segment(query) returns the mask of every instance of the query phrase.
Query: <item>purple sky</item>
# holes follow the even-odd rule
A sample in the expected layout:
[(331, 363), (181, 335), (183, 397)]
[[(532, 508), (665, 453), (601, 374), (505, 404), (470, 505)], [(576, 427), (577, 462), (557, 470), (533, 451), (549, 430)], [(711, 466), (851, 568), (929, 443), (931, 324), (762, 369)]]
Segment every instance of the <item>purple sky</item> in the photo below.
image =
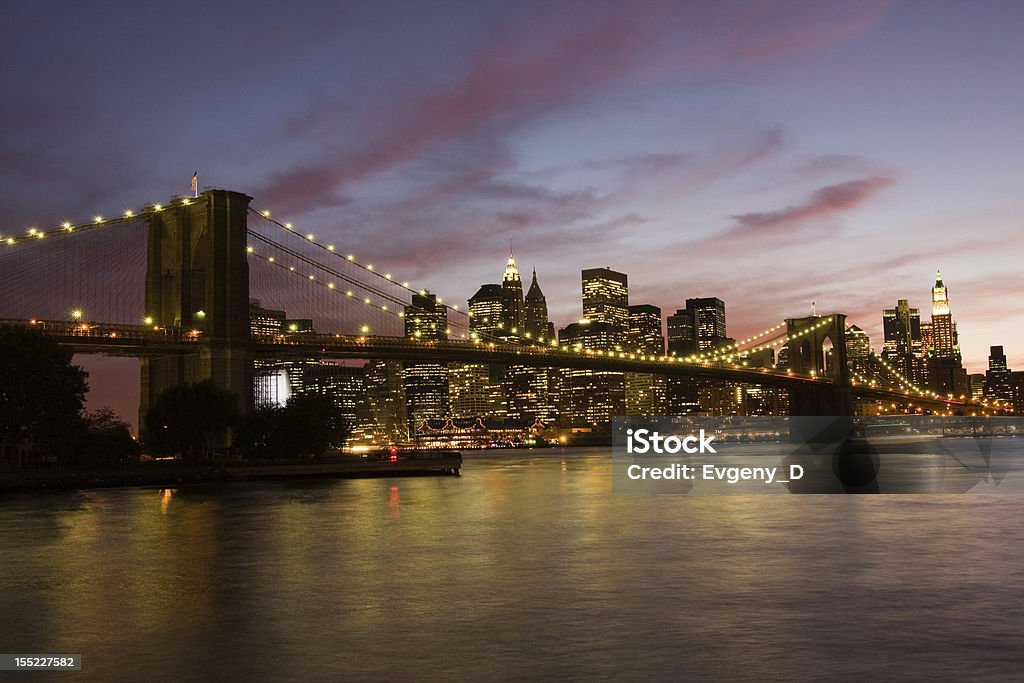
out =
[[(717, 296), (727, 301), (730, 335), (741, 337), (808, 309), (845, 312), (880, 344), (880, 311), (902, 297), (927, 310), (933, 272), (943, 270), (969, 370), (983, 371), (990, 344), (1004, 344), (1012, 367), (1024, 368), (1024, 163), (1024, 2), (939, 2), (482, 2), (173, 3), (23, 3), (7, 6), (0, 34), (3, 63), (0, 233), (118, 211), (187, 191), (192, 171), (198, 168), (202, 185), (234, 188), (256, 196), (256, 205), (452, 301), (464, 301), (480, 283), (499, 280), (510, 237), (523, 271), (536, 267), (556, 326), (580, 317), (579, 270), (606, 264), (630, 274), (631, 302), (659, 304), (667, 314), (693, 296)], [(94, 375), (102, 402), (124, 403)]]

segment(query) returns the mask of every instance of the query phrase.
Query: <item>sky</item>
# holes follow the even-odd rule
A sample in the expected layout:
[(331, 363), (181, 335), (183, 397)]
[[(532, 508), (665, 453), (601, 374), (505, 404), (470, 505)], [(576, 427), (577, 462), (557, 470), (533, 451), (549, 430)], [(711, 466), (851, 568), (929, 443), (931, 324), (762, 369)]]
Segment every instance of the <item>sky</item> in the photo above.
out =
[[(510, 239), (522, 271), (536, 270), (557, 327), (581, 317), (580, 269), (606, 265), (629, 274), (630, 302), (657, 304), (667, 316), (691, 297), (716, 296), (726, 301), (729, 335), (740, 338), (810, 310), (845, 313), (881, 346), (881, 310), (906, 297), (927, 316), (935, 271), (942, 269), (968, 370), (984, 371), (990, 345), (1004, 344), (1011, 367), (1024, 368), (1024, 3), (1017, 1), (696, 2), (632, 1), (456, 2), (130, 3), (87, 1), (8, 4), (0, 30), (3, 94), (0, 107), (0, 233), (124, 210), (185, 193), (197, 168), (202, 186), (236, 189), (255, 197), (253, 204), (451, 301), (465, 301), (481, 283), (500, 281)], [(106, 403), (121, 400), (94, 372), (93, 385)]]

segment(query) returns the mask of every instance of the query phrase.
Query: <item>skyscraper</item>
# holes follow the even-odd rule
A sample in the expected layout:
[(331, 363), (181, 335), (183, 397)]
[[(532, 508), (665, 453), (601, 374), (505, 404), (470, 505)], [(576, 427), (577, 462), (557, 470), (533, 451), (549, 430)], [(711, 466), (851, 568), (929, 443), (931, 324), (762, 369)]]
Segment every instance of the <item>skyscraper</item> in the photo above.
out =
[(549, 341), (554, 338), (554, 330), (553, 325), (548, 319), (548, 311), (545, 297), (538, 284), (536, 270), (533, 269), (531, 285), (525, 297), (524, 324), (525, 332), (531, 339)]
[(1011, 372), (1007, 364), (1007, 360), (1002, 346), (990, 346), (988, 370), (986, 374), (984, 394), (986, 398), (1008, 401), (1013, 401), (1013, 391), (1011, 383)]
[[(406, 406), (408, 411), (410, 432), (415, 433), (418, 426), (426, 419), (443, 419), (448, 417), (448, 365), (441, 363), (405, 362), (403, 370), (403, 380)], [(436, 294), (413, 294), (411, 304), (404, 308), (405, 333), (407, 338), (423, 341), (447, 340), (447, 310), (437, 302)]]
[(978, 403), (984, 398), (985, 376), (983, 373), (974, 373), (969, 375), (970, 399), (973, 402)]
[(696, 341), (692, 315), (689, 309), (678, 309), (675, 314), (666, 317), (667, 339), (667, 353), (682, 357), (690, 356), (696, 352)]
[(668, 339), (668, 351), (678, 356), (686, 356), (711, 350), (721, 345), (727, 340), (725, 302), (712, 296), (704, 298), (691, 298), (686, 300), (686, 308), (677, 310), (675, 315), (667, 317)]
[(524, 300), (522, 282), (515, 262), (514, 255), (510, 250), (502, 282), (502, 323), (506, 334), (514, 336), (522, 336), (524, 332)]
[[(644, 373), (626, 373), (625, 378), (625, 414), (639, 416), (665, 414), (667, 407), (667, 380), (666, 376)], [(648, 304), (629, 306), (630, 326), (626, 349), (648, 355), (663, 356), (665, 352), (665, 341), (662, 329), (661, 308)]]
[(609, 324), (607, 331), (620, 345), (624, 340), (629, 328), (628, 280), (627, 275), (607, 268), (594, 268), (582, 270), (582, 290), (583, 318), (595, 322)]
[(871, 350), (869, 337), (863, 329), (856, 325), (851, 325), (847, 331), (846, 338), (846, 355), (852, 371), (868, 379), (874, 379), (870, 362)]
[(952, 318), (949, 303), (948, 293), (942, 279), (941, 273), (937, 271), (935, 283), (932, 289), (932, 326), (931, 355), (940, 358), (955, 358), (960, 361), (960, 353), (956, 325)]
[(956, 324), (951, 315), (947, 290), (942, 279), (941, 273), (937, 272), (932, 292), (932, 302), (931, 323), (922, 323), (922, 344), (926, 354), (926, 377), (929, 389), (941, 395), (967, 396), (970, 392), (970, 384), (966, 371), (962, 366), (962, 360), (958, 343)]
[[(578, 369), (562, 370), (563, 423), (575, 426), (607, 426), (613, 417), (625, 415), (625, 396), (624, 373)], [(612, 350), (617, 346), (618, 328), (607, 322), (597, 322), (585, 319), (569, 325), (559, 331), (559, 343), (564, 346), (598, 350)]]
[[(546, 424), (553, 423), (558, 415), (559, 373), (554, 369), (510, 364), (506, 373), (505, 392), (508, 419), (533, 421), (539, 419)], [(523, 336), (534, 341), (549, 343), (554, 340), (554, 328), (548, 317), (546, 299), (537, 281), (537, 274), (534, 268), (530, 286), (525, 298)]]
[(629, 333), (626, 347), (630, 350), (636, 350), (646, 354), (661, 356), (665, 354), (665, 341), (662, 329), (661, 308), (648, 304), (628, 306), (629, 318)]
[(848, 330), (846, 335), (847, 357), (850, 361), (866, 359), (871, 354), (870, 340), (865, 331), (857, 325), (851, 325)]
[(687, 310), (691, 311), (697, 350), (704, 351), (717, 347), (727, 338), (725, 302), (717, 298), (709, 297), (707, 298), (695, 298), (686, 300)]
[(369, 363), (365, 369), (365, 377), (367, 400), (374, 425), (374, 437), (380, 443), (406, 442), (409, 438), (408, 415), (403, 384), (403, 369), (401, 361), (389, 360), (377, 360)]
[[(668, 337), (667, 351), (671, 355), (686, 357), (699, 353), (705, 353), (727, 343), (725, 305), (724, 301), (715, 297), (687, 298), (685, 308), (677, 310), (675, 314), (667, 317), (666, 322)], [(717, 382), (684, 378), (669, 378), (667, 382), (667, 393), (668, 413), (678, 415), (695, 412), (701, 407), (699, 390), (718, 386)], [(711, 394), (705, 390), (705, 398)]]
[(494, 399), (488, 366), (483, 364), (451, 363), (448, 370), (448, 377), (450, 412), (451, 417), (462, 418), (489, 417), (499, 412), (494, 404)]
[(468, 300), (469, 322), (471, 332), (475, 332), (481, 339), (500, 338), (504, 329), (503, 316), (503, 303), (505, 295), (501, 285), (495, 284), (483, 284), (473, 296)]
[(916, 385), (922, 384), (925, 379), (925, 362), (921, 334), (920, 309), (910, 307), (907, 299), (899, 299), (895, 308), (883, 310), (883, 329), (884, 341), (881, 357), (907, 380)]

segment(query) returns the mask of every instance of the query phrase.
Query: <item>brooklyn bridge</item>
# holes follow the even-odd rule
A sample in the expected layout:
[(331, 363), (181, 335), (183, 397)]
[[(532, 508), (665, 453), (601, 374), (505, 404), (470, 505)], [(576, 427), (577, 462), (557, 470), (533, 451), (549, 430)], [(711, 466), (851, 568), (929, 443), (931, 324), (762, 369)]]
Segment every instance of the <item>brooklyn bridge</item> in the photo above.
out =
[[(175, 384), (208, 379), (237, 396), (243, 411), (253, 410), (254, 367), (261, 361), (296, 358), (363, 359), (515, 365), (631, 373), (725, 381), (787, 391), (791, 415), (850, 415), (858, 403), (876, 402), (946, 414), (982, 414), (985, 407), (954, 396), (942, 396), (915, 385), (873, 352), (857, 366), (847, 358), (846, 333), (852, 323), (843, 313), (794, 317), (764, 325), (764, 331), (725, 346), (684, 357), (651, 354), (627, 348), (598, 349), (541, 338), (500, 339), (477, 331), (469, 311), (455, 304), (443, 303), (448, 326), (443, 338), (428, 340), (405, 335), (403, 317), (415, 294), (427, 292), (347, 253), (343, 246), (325, 242), (250, 206), (253, 198), (238, 192), (212, 188), (192, 197), (176, 197), (164, 204), (149, 204), (116, 217), (95, 216), (90, 220), (0, 236), (0, 323), (39, 330), (79, 353), (138, 357), (141, 365), (141, 416), (163, 390)], [(315, 328), (262, 334), (251, 325), (250, 302), (256, 298), (288, 309), (292, 317), (315, 320)], [(769, 349), (788, 359), (782, 366), (760, 361)]]

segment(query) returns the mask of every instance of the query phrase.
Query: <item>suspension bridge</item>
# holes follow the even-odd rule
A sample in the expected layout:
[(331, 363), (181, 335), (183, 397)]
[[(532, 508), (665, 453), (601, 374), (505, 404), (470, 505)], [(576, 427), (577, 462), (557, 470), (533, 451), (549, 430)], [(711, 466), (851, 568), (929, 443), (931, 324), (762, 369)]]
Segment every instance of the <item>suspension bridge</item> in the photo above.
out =
[[(250, 206), (252, 198), (238, 192), (216, 189), (127, 210), (115, 217), (94, 216), (87, 220), (0, 234), (0, 323), (39, 330), (79, 353), (132, 356), (141, 359), (141, 414), (167, 386), (208, 378), (238, 396), (243, 410), (252, 410), (254, 362), (258, 359), (337, 358), (504, 364), (611, 371), (709, 379), (787, 389), (793, 415), (852, 415), (854, 401), (879, 401), (945, 413), (968, 414), (992, 409), (960, 398), (935, 394), (915, 385), (873, 352), (855, 370), (847, 360), (845, 314), (789, 318), (728, 346), (685, 357), (657, 356), (630, 349), (601, 350), (559, 343), (557, 339), (525, 338), (512, 342), (475, 331), (469, 311), (438, 297), (448, 324), (442, 340), (406, 338), (404, 310), (421, 290), (345, 250)], [(266, 307), (288, 311), (289, 318), (312, 321), (300, 330), (261, 335), (251, 326), (250, 303), (257, 299)], [(782, 370), (762, 360), (768, 350), (784, 350), (789, 362)]]

